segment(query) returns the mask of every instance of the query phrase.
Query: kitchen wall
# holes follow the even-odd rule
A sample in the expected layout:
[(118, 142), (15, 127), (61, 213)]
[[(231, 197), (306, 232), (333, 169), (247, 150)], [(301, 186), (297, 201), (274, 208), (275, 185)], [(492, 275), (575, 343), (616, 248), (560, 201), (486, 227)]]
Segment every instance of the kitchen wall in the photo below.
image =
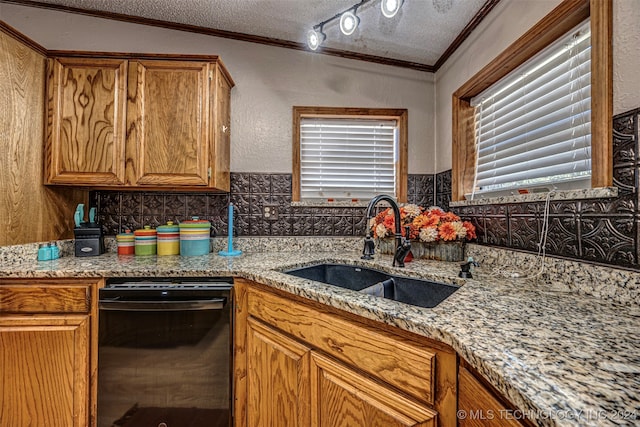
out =
[(407, 108), (409, 115), (409, 174), (431, 174), (435, 173), (434, 148), (434, 90), (433, 74), (383, 65), (191, 33), (115, 21), (12, 4), (0, 3), (0, 19), (22, 32), (48, 49), (193, 54), (214, 54), (220, 56), (237, 84), (231, 94), (231, 170), (235, 172), (276, 173), (292, 173), (292, 106), (317, 106)]
[[(483, 67), (515, 41), (525, 32), (557, 6), (563, 0), (502, 0), (492, 11), (473, 32), (473, 33), (436, 73), (436, 167), (436, 172), (450, 170), (452, 163), (451, 147), (452, 115), (451, 97), (454, 92)], [(614, 114), (620, 114), (640, 106), (640, 80), (637, 73), (640, 68), (640, 57), (637, 53), (640, 42), (640, 9), (638, 0), (613, 0), (613, 78)]]

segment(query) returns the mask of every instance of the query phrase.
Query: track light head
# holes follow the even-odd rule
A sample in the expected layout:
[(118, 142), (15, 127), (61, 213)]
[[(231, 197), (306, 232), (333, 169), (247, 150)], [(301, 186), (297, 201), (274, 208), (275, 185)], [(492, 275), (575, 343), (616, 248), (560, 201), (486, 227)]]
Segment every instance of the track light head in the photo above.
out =
[(318, 49), (319, 46), (323, 43), (327, 36), (322, 32), (322, 28), (315, 28), (308, 31), (307, 36), (307, 43), (309, 48), (314, 51)]
[(381, 0), (381, 10), (383, 15), (388, 18), (391, 18), (395, 16), (403, 5), (403, 0)]
[(359, 24), (360, 19), (355, 15), (355, 13), (349, 10), (343, 13), (340, 18), (340, 28), (341, 32), (345, 35), (350, 35), (354, 33), (356, 29)]

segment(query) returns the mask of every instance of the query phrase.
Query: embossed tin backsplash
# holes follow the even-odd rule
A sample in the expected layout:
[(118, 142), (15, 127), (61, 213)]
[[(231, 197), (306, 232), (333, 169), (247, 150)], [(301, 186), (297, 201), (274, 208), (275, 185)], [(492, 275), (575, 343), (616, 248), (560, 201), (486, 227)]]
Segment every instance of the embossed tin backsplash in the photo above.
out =
[[(291, 206), (291, 174), (245, 173), (231, 173), (231, 190), (229, 194), (159, 193), (101, 191), (92, 193), (93, 203), (98, 206), (99, 218), (106, 234), (114, 235), (124, 227), (139, 228), (145, 225), (157, 226), (169, 220), (183, 220), (195, 215), (210, 220), (218, 235), (227, 234), (227, 206), (230, 199), (236, 205), (235, 233), (242, 236), (361, 236), (365, 231), (364, 207), (317, 207)], [(555, 201), (551, 203), (548, 239), (546, 249), (548, 255), (618, 266), (640, 270), (640, 194), (638, 181), (640, 177), (640, 160), (638, 145), (638, 127), (640, 108), (614, 117), (613, 122), (613, 163), (614, 185), (618, 187), (618, 198)], [(476, 225), (479, 244), (537, 252), (545, 202), (458, 207), (453, 210)], [(436, 204), (448, 211), (451, 198), (451, 170), (436, 174), (408, 175), (408, 200), (426, 207)], [(278, 220), (270, 220), (263, 217), (264, 204), (277, 206)]]
[[(124, 228), (136, 229), (146, 225), (156, 227), (170, 220), (179, 221), (195, 216), (210, 220), (217, 235), (227, 234), (227, 207), (230, 199), (235, 207), (234, 226), (237, 236), (365, 236), (365, 207), (321, 207), (291, 206), (292, 174), (246, 173), (231, 173), (231, 189), (229, 194), (96, 191), (92, 193), (92, 204), (98, 207), (98, 217), (106, 235), (116, 234)], [(436, 198), (434, 184), (436, 177), (430, 174), (410, 174), (408, 178), (408, 201), (427, 207), (433, 205)], [(263, 211), (265, 204), (277, 207), (277, 219), (264, 218)], [(450, 198), (450, 178), (448, 189)]]

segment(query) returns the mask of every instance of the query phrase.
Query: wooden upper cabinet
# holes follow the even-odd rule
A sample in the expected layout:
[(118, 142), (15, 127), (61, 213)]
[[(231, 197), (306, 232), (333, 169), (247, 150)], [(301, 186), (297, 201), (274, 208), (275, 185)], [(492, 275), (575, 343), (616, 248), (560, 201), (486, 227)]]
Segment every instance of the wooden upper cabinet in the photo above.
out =
[[(164, 55), (154, 55), (117, 59), (71, 58), (58, 57), (48, 60), (53, 71), (49, 77), (49, 131), (46, 183), (84, 186), (159, 189), (229, 190), (230, 136), (229, 124), (230, 112), (230, 91), (234, 84), (221, 62), (215, 57), (170, 58)], [(91, 82), (100, 89), (82, 90), (78, 80), (91, 89)], [(86, 110), (101, 112), (100, 117), (89, 116)], [(107, 132), (109, 123), (113, 123)]]
[(118, 59), (53, 58), (47, 62), (47, 125), (45, 159), (45, 182), (49, 184), (88, 185), (122, 185), (125, 180), (124, 161), (127, 61)]
[(133, 175), (127, 178), (135, 185), (171, 186), (176, 185), (208, 186), (209, 132), (209, 64), (205, 62), (155, 61), (130, 62), (128, 96), (128, 120), (127, 163)]

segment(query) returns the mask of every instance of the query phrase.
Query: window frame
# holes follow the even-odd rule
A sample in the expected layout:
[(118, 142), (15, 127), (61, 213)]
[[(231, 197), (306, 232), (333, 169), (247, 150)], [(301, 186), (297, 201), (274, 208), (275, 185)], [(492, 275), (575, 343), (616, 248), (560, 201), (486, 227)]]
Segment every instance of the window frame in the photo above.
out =
[(591, 188), (610, 187), (613, 180), (612, 151), (612, 125), (613, 107), (612, 74), (612, 0), (565, 0), (457, 90), (452, 96), (452, 201), (464, 200), (465, 193), (471, 193), (475, 172), (475, 108), (470, 105), (471, 98), (477, 95), (509, 73), (586, 19), (590, 19), (591, 25), (591, 142), (592, 169)]
[(301, 169), (300, 157), (301, 153), (300, 144), (300, 126), (302, 118), (326, 118), (385, 119), (398, 120), (398, 158), (396, 162), (396, 177), (395, 188), (397, 201), (403, 203), (407, 202), (408, 152), (408, 109), (362, 108), (323, 107), (293, 106), (293, 126), (292, 133), (293, 137), (292, 170), (292, 202), (301, 202), (301, 181), (300, 177)]

